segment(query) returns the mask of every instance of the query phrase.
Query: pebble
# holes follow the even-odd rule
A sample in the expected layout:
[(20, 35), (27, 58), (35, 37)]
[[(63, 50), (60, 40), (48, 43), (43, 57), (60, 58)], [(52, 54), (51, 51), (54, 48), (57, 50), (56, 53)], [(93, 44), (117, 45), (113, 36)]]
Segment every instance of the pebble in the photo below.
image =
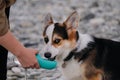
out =
[(13, 67), (18, 67), (18, 65), (16, 63), (8, 61), (7, 66), (8, 64), (7, 69), (9, 70)]
[(34, 25), (33, 23), (28, 21), (25, 21), (21, 23), (20, 26), (21, 27), (25, 27), (23, 28), (27, 27), (25, 28), (30, 27)]
[(13, 76), (11, 77), (7, 77), (7, 80), (17, 80), (19, 78), (17, 76)]
[(11, 76), (15, 74), (10, 70), (7, 71), (7, 76), (10, 77)]
[(19, 67), (12, 67), (12, 69), (11, 70), (15, 73), (20, 73), (21, 71)]
[(93, 19), (92, 19), (88, 22), (93, 26), (97, 26), (102, 24), (106, 22), (105, 21), (103, 18), (95, 18)]
[(83, 19), (81, 20), (85, 20), (89, 21), (91, 19), (95, 18), (95, 14), (91, 13), (88, 14), (84, 16), (86, 17), (81, 18)]
[[(120, 4), (120, 0), (75, 0), (17, 0), (16, 4), (15, 4), (11, 7), (10, 18), (11, 30), (16, 37), (21, 41), (21, 43), (27, 47), (30, 47), (35, 48), (39, 50), (41, 50), (44, 44), (43, 45), (42, 32), (44, 27), (42, 27), (43, 25), (43, 19), (45, 15), (45, 14), (50, 13), (52, 14), (54, 20), (57, 21), (64, 21), (69, 14), (75, 10), (79, 13), (81, 19), (80, 21), (80, 25), (79, 29), (82, 33), (86, 33), (91, 34), (97, 37), (99, 37), (111, 39), (118, 41), (120, 41)], [(59, 68), (51, 70), (39, 69), (28, 69), (27, 72), (27, 76), (28, 80), (63, 80), (63, 78), (61, 72), (60, 73)], [(25, 80), (25, 72), (24, 68), (23, 68), (16, 63), (15, 62), (16, 57), (10, 53), (9, 52), (8, 58), (8, 62), (7, 66), (8, 71), (7, 76), (7, 80)]]

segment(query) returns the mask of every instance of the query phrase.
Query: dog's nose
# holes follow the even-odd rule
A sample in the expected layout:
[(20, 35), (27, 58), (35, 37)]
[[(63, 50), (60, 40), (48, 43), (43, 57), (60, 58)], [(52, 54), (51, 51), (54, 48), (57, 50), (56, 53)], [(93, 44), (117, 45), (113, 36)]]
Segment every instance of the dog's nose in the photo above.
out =
[(47, 58), (50, 58), (51, 57), (51, 53), (49, 52), (47, 52), (43, 55)]

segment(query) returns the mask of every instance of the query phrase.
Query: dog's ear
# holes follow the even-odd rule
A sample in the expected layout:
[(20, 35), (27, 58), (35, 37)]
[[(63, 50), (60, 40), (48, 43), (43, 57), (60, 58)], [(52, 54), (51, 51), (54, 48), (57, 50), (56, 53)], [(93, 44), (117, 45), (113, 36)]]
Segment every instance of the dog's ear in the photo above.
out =
[(45, 16), (43, 23), (44, 22), (45, 27), (46, 27), (53, 23), (52, 15), (49, 13)]
[(66, 20), (64, 23), (66, 25), (67, 29), (73, 28), (76, 29), (77, 28), (79, 24), (78, 25), (79, 21), (79, 16), (77, 12), (75, 10)]

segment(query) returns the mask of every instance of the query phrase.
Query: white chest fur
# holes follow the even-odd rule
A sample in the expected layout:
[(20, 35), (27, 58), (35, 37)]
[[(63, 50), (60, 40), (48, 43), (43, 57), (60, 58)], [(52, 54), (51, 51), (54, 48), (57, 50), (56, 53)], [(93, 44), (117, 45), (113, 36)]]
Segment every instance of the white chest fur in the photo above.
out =
[(65, 68), (61, 67), (63, 65), (61, 64), (60, 68), (62, 73), (65, 78), (65, 80), (81, 80), (80, 77), (81, 79), (83, 72), (84, 74), (84, 66), (82, 65), (82, 61), (78, 63), (76, 60), (72, 60), (68, 62), (67, 61)]

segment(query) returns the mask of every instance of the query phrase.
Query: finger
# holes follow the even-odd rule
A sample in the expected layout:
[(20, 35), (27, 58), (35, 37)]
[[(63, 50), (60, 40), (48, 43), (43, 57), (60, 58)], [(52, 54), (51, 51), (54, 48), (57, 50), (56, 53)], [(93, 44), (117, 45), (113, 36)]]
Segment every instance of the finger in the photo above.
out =
[(39, 69), (41, 67), (38, 65), (36, 65), (36, 69)]
[(26, 69), (31, 68), (29, 67), (22, 67)]
[(31, 65), (30, 68), (34, 69), (35, 67), (35, 65)]
[(36, 50), (35, 53), (35, 55), (39, 53), (40, 52)]
[(26, 66), (22, 66), (26, 69), (30, 68), (30, 66), (28, 65), (24, 65)]
[(35, 49), (34, 48), (34, 53), (35, 55), (39, 53), (39, 51)]
[(37, 54), (39, 51), (37, 49), (29, 48), (27, 49), (30, 49), (32, 53)]
[(37, 64), (36, 62), (34, 67), (37, 69), (41, 68), (40, 67), (38, 63)]

